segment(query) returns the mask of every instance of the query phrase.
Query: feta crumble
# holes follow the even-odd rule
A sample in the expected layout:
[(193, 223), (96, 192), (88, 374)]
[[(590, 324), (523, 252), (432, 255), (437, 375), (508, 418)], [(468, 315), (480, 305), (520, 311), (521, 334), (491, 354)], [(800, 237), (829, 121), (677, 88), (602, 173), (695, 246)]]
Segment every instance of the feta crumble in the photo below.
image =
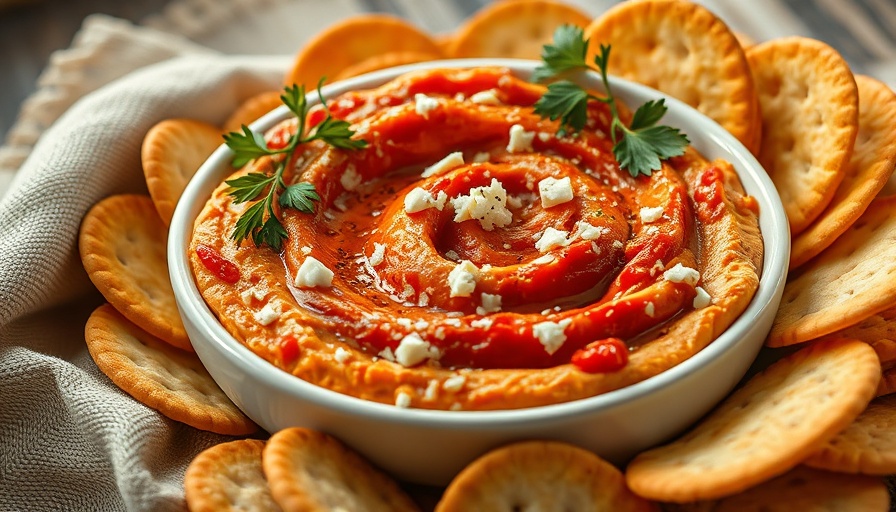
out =
[(396, 361), (403, 366), (408, 367), (414, 366), (430, 358), (437, 359), (439, 355), (438, 349), (434, 347), (429, 343), (421, 338), (420, 334), (412, 333), (403, 337), (398, 346), (394, 351)]
[(334, 357), (339, 364), (343, 364), (351, 357), (351, 352), (342, 347), (338, 347), (335, 352)]
[(460, 391), (466, 382), (466, 377), (462, 375), (457, 375), (450, 377), (443, 382), (442, 386), (445, 391), (454, 392)]
[(549, 177), (545, 178), (538, 183), (539, 194), (541, 198), (542, 207), (546, 208), (565, 203), (573, 199), (573, 192), (569, 176), (559, 179)]
[(474, 94), (469, 99), (474, 103), (482, 105), (500, 105), (501, 102), (497, 96), (495, 89), (488, 89), (490, 90), (481, 91)]
[(381, 264), (384, 260), (384, 254), (386, 246), (385, 244), (374, 242), (374, 250), (372, 254), (368, 257), (368, 263), (372, 266), (377, 266)]
[(509, 133), (510, 138), (506, 148), (508, 152), (513, 153), (532, 151), (532, 142), (535, 136), (535, 131), (526, 131), (522, 125), (518, 124), (515, 124), (511, 126)]
[(567, 238), (568, 232), (555, 229), (556, 228), (548, 227), (542, 234), (538, 241), (535, 243), (535, 247), (540, 253), (545, 253), (556, 247), (563, 247), (569, 245), (570, 241)]
[(479, 269), (470, 260), (463, 260), (448, 274), (448, 283), (450, 290), (450, 297), (469, 297), (475, 289)]
[(432, 176), (439, 175), (461, 166), (464, 165), (464, 160), (462, 152), (459, 151), (450, 153), (439, 161), (428, 167), (421, 173), (421, 177), (427, 178)]
[(469, 195), (461, 195), (451, 200), (455, 213), (454, 222), (461, 222), (473, 219), (478, 220), (483, 229), (491, 232), (495, 226), (500, 227), (506, 226), (512, 222), (512, 213), (507, 207), (507, 194), (501, 183), (493, 177), (489, 185), (470, 189)]
[(563, 344), (567, 338), (565, 334), (565, 328), (571, 324), (572, 320), (570, 317), (559, 322), (546, 321), (532, 325), (533, 333), (539, 341), (544, 347), (546, 352), (551, 355), (557, 351)]
[(698, 293), (693, 300), (693, 307), (696, 309), (701, 309), (706, 307), (710, 305), (711, 301), (711, 298), (707, 291), (698, 285), (694, 290)]
[(433, 110), (439, 107), (439, 102), (434, 98), (428, 96), (422, 93), (418, 93), (414, 95), (415, 103), (415, 112), (425, 118), (428, 118), (428, 113)]
[(643, 223), (650, 223), (654, 222), (658, 220), (664, 215), (664, 209), (661, 205), (656, 207), (642, 207), (640, 210), (640, 218)]
[(260, 325), (265, 326), (269, 325), (278, 319), (282, 313), (282, 311), (279, 303), (274, 303), (273, 301), (267, 303), (263, 308), (254, 314), (254, 318)]
[(409, 408), (411, 405), (412, 399), (410, 395), (405, 392), (399, 392), (396, 397), (395, 401), (395, 405), (400, 408)]
[(435, 208), (440, 211), (443, 209), (447, 201), (447, 194), (443, 191), (439, 191), (436, 197), (429, 192), (421, 187), (416, 187), (409, 192), (405, 197), (404, 202), (405, 211), (408, 213), (415, 213), (426, 210), (430, 208)]
[(307, 288), (322, 287), (327, 288), (331, 287), (334, 273), (321, 262), (312, 256), (308, 256), (303, 262), (299, 268), (295, 277), (295, 285), (300, 288)]
[(692, 268), (683, 266), (680, 262), (668, 270), (664, 271), (663, 276), (665, 280), (676, 283), (685, 283), (695, 287), (700, 278), (700, 275), (698, 271)]
[(477, 307), (476, 313), (480, 315), (497, 312), (501, 310), (502, 302), (502, 295), (483, 293), (481, 295), (481, 306)]

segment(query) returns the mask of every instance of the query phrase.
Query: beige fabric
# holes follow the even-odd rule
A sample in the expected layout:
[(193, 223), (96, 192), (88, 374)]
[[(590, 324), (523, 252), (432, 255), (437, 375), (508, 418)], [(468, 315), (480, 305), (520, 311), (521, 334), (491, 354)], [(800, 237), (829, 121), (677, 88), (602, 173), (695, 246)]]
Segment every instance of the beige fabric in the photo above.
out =
[[(101, 37), (102, 59), (132, 58), (138, 70), (95, 90), (73, 104), (44, 134), (20, 169), (10, 189), (0, 203), (0, 407), (0, 510), (184, 510), (182, 479), (187, 464), (198, 451), (225, 439), (166, 419), (118, 390), (93, 364), (82, 335), (87, 315), (103, 301), (82, 270), (77, 253), (77, 231), (84, 212), (99, 199), (112, 193), (145, 191), (139, 157), (143, 134), (159, 120), (180, 115), (219, 124), (245, 97), (277, 87), (290, 59), (222, 56), (184, 43), (169, 45), (142, 30), (119, 32), (113, 23), (89, 21), (85, 37)], [(85, 90), (101, 84), (78, 81)], [(99, 67), (101, 59), (90, 61)]]

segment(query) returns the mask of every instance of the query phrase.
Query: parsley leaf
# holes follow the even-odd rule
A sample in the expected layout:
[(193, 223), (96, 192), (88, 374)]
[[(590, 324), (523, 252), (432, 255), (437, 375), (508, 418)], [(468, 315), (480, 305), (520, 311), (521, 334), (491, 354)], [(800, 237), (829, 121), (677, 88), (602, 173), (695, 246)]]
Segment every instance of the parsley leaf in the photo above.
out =
[[(582, 87), (567, 80), (556, 81), (548, 85), (546, 93), (535, 103), (535, 113), (555, 121), (559, 118), (561, 126), (558, 132), (563, 137), (569, 130), (576, 134), (586, 126), (589, 99), (607, 103), (613, 117), (610, 128), (614, 154), (621, 168), (627, 170), (634, 177), (641, 175), (651, 175), (653, 171), (660, 169), (662, 160), (683, 154), (689, 140), (679, 129), (657, 124), (667, 111), (664, 99), (648, 101), (637, 109), (628, 127), (620, 120), (616, 101), (611, 90), (607, 73), (611, 46), (601, 44), (599, 54), (594, 56), (594, 63), (599, 70), (606, 92), (606, 97), (598, 97), (590, 94)], [(533, 74), (533, 79), (540, 82), (552, 79), (570, 71), (589, 69), (586, 57), (589, 44), (581, 28), (569, 25), (562, 25), (554, 32), (554, 44), (545, 45), (542, 54), (543, 65), (539, 66)]]
[[(250, 237), (257, 247), (265, 244), (279, 252), (288, 233), (280, 221), (276, 207), (293, 209), (310, 214), (314, 212), (314, 202), (321, 199), (312, 183), (303, 182), (287, 185), (283, 179), (283, 174), (292, 154), (299, 145), (315, 140), (320, 140), (336, 148), (354, 150), (364, 148), (367, 144), (366, 140), (353, 138), (355, 134), (348, 122), (332, 118), (328, 110), (325, 119), (312, 129), (305, 127), (309, 110), (304, 87), (294, 85), (284, 88), (281, 100), (298, 119), (297, 130), (282, 149), (269, 149), (262, 133), (255, 132), (243, 124), (240, 132), (232, 132), (224, 136), (225, 143), (234, 153), (232, 166), (239, 168), (259, 157), (265, 156), (286, 155), (275, 160), (273, 174), (258, 172), (225, 181), (230, 186), (229, 193), (237, 204), (256, 200), (238, 219), (231, 237), (238, 243)], [(326, 103), (321, 93), (322, 79), (317, 88), (322, 105), (326, 108)]]

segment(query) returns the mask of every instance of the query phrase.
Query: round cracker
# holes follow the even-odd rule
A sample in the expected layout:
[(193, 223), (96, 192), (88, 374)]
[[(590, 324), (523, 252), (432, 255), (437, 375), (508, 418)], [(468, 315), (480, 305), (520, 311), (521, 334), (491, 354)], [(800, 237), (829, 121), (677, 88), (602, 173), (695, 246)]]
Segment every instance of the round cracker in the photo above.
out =
[(683, 101), (716, 121), (743, 143), (752, 152), (756, 152), (757, 131), (761, 126), (758, 114), (758, 98), (744, 52), (736, 36), (727, 25), (706, 8), (689, 2), (661, 0), (619, 3), (591, 23), (585, 30), (585, 37), (590, 38), (588, 62), (593, 62), (594, 56), (599, 53), (601, 44), (613, 46), (608, 65), (609, 73), (650, 86)]
[(896, 287), (893, 282), (896, 271), (896, 208), (896, 196), (874, 200), (859, 219), (854, 223), (830, 246), (818, 256), (800, 268), (800, 272), (785, 285), (781, 303), (767, 341), (768, 346), (777, 347), (789, 345), (817, 338), (856, 324), (896, 304)]
[(372, 56), (356, 64), (347, 67), (342, 70), (334, 77), (334, 81), (342, 80), (348, 78), (379, 70), (397, 66), (435, 60), (441, 58), (441, 54), (418, 51), (400, 51), (398, 52), (390, 52), (378, 55)]
[(790, 470), (848, 425), (859, 415), (874, 395), (880, 376), (880, 368), (876, 353), (862, 341), (842, 339), (815, 343), (782, 359), (752, 378), (685, 435), (672, 443), (640, 454), (628, 466), (626, 476), (629, 487), (641, 496), (662, 501), (679, 502), (716, 499), (742, 491)]
[(140, 402), (158, 411), (166, 417), (200, 429), (227, 435), (246, 435), (257, 431), (258, 427), (237, 408), (217, 385), (196, 355), (170, 346), (130, 322), (109, 304), (104, 304), (95, 310), (88, 319), (85, 329), (85, 338), (89, 352), (99, 368), (114, 384)]
[(285, 80), (286, 85), (304, 85), (306, 90), (314, 88), (323, 77), (329, 82), (342, 70), (373, 56), (389, 52), (424, 52), (438, 55), (442, 55), (441, 49), (432, 37), (408, 22), (396, 17), (379, 14), (365, 14), (348, 18), (325, 29), (310, 40), (298, 53), (291, 69), (286, 75)]
[(450, 483), (435, 510), (441, 512), (538, 510), (546, 512), (579, 511), (606, 511), (629, 512), (658, 510), (657, 506), (635, 495), (627, 488), (622, 473), (616, 468), (589, 451), (562, 442), (548, 441), (527, 441), (513, 444), (490, 451), (467, 466)]
[(184, 350), (193, 350), (178, 311), (168, 273), (167, 256), (167, 228), (160, 218), (151, 199), (145, 195), (124, 194), (107, 197), (90, 209), (82, 221), (79, 236), (79, 250), (83, 265), (93, 283), (108, 301), (129, 320), (156, 337)]
[(856, 324), (823, 336), (817, 339), (846, 338), (857, 339), (870, 344), (875, 350), (883, 366), (890, 367), (896, 360), (896, 308), (888, 308), (861, 321)]
[(199, 168), (217, 147), (224, 142), (219, 128), (206, 123), (188, 119), (169, 119), (156, 124), (147, 133), (142, 144), (141, 157), (145, 178), (150, 195), (161, 219), (166, 225), (170, 224), (176, 204), (187, 184)]
[(539, 59), (544, 45), (551, 42), (555, 29), (562, 25), (575, 25), (583, 28), (591, 21), (591, 17), (577, 8), (555, 0), (518, 0), (491, 3), (466, 20), (456, 32), (445, 53), (454, 58), (497, 57), (533, 59)]
[(231, 115), (225, 122), (222, 127), (224, 133), (241, 132), (242, 125), (248, 125), (255, 121), (261, 117), (282, 105), (281, 93), (277, 91), (266, 91), (251, 97), (244, 101)]
[(311, 429), (294, 427), (279, 431), (271, 437), (263, 452), (263, 468), (275, 500), (284, 510), (299, 510), (307, 512), (327, 512), (340, 509), (373, 512), (395, 512), (420, 510), (400, 488), (395, 481), (371, 465), (359, 455), (331, 436)]
[(858, 473), (874, 475), (896, 474), (896, 398), (893, 394), (874, 399), (862, 414), (850, 425), (804, 461), (806, 465), (817, 468), (846, 473)]
[(244, 439), (219, 444), (211, 447), (198, 454), (187, 468), (184, 478), (184, 484), (186, 503), (191, 512), (254, 512), (276, 511), (280, 509), (272, 497), (262, 470), (262, 452), (266, 442), (253, 439)]
[(829, 205), (813, 224), (793, 239), (790, 262), (791, 269), (803, 264), (826, 248), (858, 218), (888, 181), (896, 166), (896, 94), (885, 84), (868, 76), (858, 75), (854, 77), (858, 88), (859, 102), (858, 132), (853, 151), (844, 176)]
[(847, 64), (837, 52), (825, 43), (804, 37), (791, 37), (773, 40), (753, 46), (746, 52), (753, 74), (760, 101), (762, 116), (762, 140), (758, 158), (776, 186), (787, 214), (792, 235), (796, 236), (806, 229), (827, 207), (845, 174), (858, 129), (858, 95), (856, 83)]
[(840, 474), (799, 466), (785, 474), (734, 496), (710, 502), (701, 502), (679, 505), (671, 504), (663, 507), (666, 512), (871, 512), (886, 512), (889, 508), (889, 493), (882, 479), (868, 476)]

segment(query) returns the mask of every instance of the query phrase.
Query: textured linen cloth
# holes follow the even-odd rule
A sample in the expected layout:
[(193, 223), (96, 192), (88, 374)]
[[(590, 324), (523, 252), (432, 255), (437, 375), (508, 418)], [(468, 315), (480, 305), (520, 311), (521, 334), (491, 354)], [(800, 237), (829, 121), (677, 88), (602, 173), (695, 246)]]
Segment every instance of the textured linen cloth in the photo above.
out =
[(146, 131), (162, 118), (187, 117), (219, 124), (249, 95), (277, 88), (288, 63), (288, 58), (235, 57), (188, 51), (186, 55), (144, 68), (81, 98), (46, 131), (21, 169), (0, 206), (0, 384), (0, 510), (180, 510), (184, 509), (182, 479), (187, 463), (201, 450), (226, 439), (167, 419), (124, 394), (94, 366), (84, 342), (84, 325), (89, 312), (102, 302), (82, 268), (77, 251), (77, 234), (81, 218), (93, 203), (114, 193), (145, 192), (139, 149)]
[[(169, 420), (123, 393), (96, 368), (85, 347), (83, 332), (87, 317), (103, 300), (84, 273), (76, 250), (79, 222), (90, 206), (112, 193), (145, 192), (139, 151), (144, 134), (154, 123), (169, 117), (190, 117), (218, 124), (244, 99), (259, 91), (275, 89), (292, 58), (225, 56), (247, 48), (259, 54), (291, 53), (309, 34), (342, 17), (359, 12), (384, 10), (399, 14), (433, 32), (448, 32), (487, 0), (221, 0), (176, 0), (164, 14), (147, 21), (156, 30), (101, 16), (89, 18), (71, 47), (56, 54), (40, 80), (38, 92), (23, 105), (21, 118), (0, 153), (0, 511), (93, 510), (184, 511), (183, 474), (190, 461), (200, 450), (228, 439)], [(704, 0), (706, 4), (734, 28), (760, 41), (781, 35), (802, 34), (836, 43), (855, 68), (896, 84), (896, 45), (885, 43), (894, 37), (881, 28), (896, 16), (885, 1), (791, 0)], [(616, 0), (576, 0), (571, 2), (597, 15)]]

